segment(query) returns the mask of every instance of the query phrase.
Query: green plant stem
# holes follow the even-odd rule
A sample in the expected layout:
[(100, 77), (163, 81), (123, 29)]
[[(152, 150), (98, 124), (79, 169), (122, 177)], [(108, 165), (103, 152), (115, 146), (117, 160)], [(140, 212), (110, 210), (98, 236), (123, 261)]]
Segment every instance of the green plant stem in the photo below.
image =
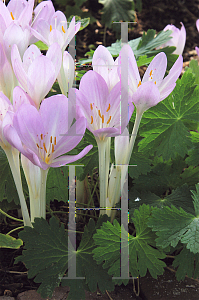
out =
[[(16, 186), (20, 201), (22, 212), (24, 223), (25, 226), (29, 226), (32, 227), (31, 220), (30, 222), (30, 217), (28, 211), (26, 201), (24, 196), (22, 187), (20, 169), (19, 169), (16, 168), (15, 162), (17, 159), (18, 158), (13, 159), (13, 154), (11, 150), (7, 150), (9, 151), (5, 151), (5, 152), (7, 156), (8, 160), (11, 170), (14, 180)], [(16, 154), (19, 155), (19, 152)]]
[(6, 235), (10, 235), (11, 233), (20, 229), (24, 228), (24, 226), (19, 226), (21, 227), (18, 227), (8, 232)]
[(7, 214), (7, 213), (0, 209), (0, 213), (4, 214), (5, 216), (9, 218), (19, 222), (23, 222), (23, 220), (19, 219), (18, 219)]

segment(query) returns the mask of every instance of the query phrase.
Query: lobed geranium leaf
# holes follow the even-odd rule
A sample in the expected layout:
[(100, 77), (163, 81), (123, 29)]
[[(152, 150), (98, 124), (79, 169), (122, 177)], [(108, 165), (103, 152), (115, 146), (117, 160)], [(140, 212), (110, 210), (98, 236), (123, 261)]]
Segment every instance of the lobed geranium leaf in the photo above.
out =
[(35, 218), (35, 222), (33, 224), (33, 228), (25, 227), (24, 230), (19, 233), (20, 238), (24, 241), (26, 250), (23, 251), (22, 255), (16, 258), (15, 263), (22, 260), (29, 270), (28, 275), (29, 278), (35, 277), (34, 281), (41, 284), (38, 290), (42, 297), (51, 297), (54, 290), (61, 282), (63, 286), (70, 286), (70, 291), (67, 299), (77, 300), (81, 299), (85, 299), (85, 290), (95, 291), (98, 286), (103, 294), (106, 290), (113, 291), (114, 287), (111, 276), (107, 274), (107, 270), (105, 270), (94, 261), (92, 255), (92, 251), (95, 245), (92, 236), (101, 225), (108, 218), (105, 214), (99, 220), (97, 224), (91, 219), (85, 228), (80, 245), (76, 252), (76, 277), (85, 277), (85, 279), (67, 279), (68, 273), (67, 274), (68, 263), (68, 235), (65, 231), (63, 224), (59, 228), (59, 222), (54, 216), (50, 219), (49, 224), (42, 218)]
[(158, 237), (156, 240), (158, 246), (160, 246), (164, 248), (170, 245), (174, 247), (178, 244), (179, 241), (186, 245), (187, 249), (194, 253), (199, 253), (199, 226), (198, 211), (199, 199), (198, 195), (198, 191), (194, 195), (194, 207), (196, 212), (196, 216), (192, 214), (186, 212), (181, 208), (178, 209), (172, 205), (171, 207), (164, 207), (161, 209), (154, 208), (152, 213), (152, 217), (149, 219), (148, 224), (156, 234)]
[[(136, 237), (129, 235), (129, 270), (132, 276), (135, 277), (139, 275), (141, 276), (145, 276), (148, 268), (151, 275), (155, 278), (157, 278), (157, 275), (163, 274), (165, 264), (162, 260), (165, 256), (165, 254), (159, 250), (154, 248), (155, 244), (155, 235), (147, 225), (147, 221), (152, 211), (150, 207), (145, 205), (141, 205), (139, 209), (134, 211), (134, 217), (132, 218), (136, 231)], [(96, 231), (98, 232), (93, 236), (96, 246), (98, 247), (93, 250), (94, 258), (99, 264), (103, 263), (103, 268), (109, 268), (108, 273), (116, 277), (120, 277), (120, 251), (121, 231), (122, 229), (127, 239), (128, 237), (127, 232), (119, 224), (115, 219), (112, 225), (110, 222), (103, 223), (102, 227)]]
[(160, 197), (155, 194), (150, 192), (151, 191), (146, 192), (142, 192), (140, 193), (133, 188), (131, 190), (129, 194), (129, 215), (133, 215), (134, 210), (144, 203), (145, 204), (155, 207), (159, 208), (163, 208), (165, 206), (169, 206), (173, 205), (178, 208), (183, 208), (186, 212), (194, 214), (194, 208), (192, 196), (187, 184), (185, 184), (179, 187), (178, 186), (175, 190), (174, 189), (170, 195), (164, 197)]
[(153, 161), (154, 166), (152, 166), (151, 170), (147, 175), (141, 174), (138, 178), (134, 179), (133, 184), (134, 182), (134, 188), (140, 192), (145, 192), (149, 191), (156, 194), (157, 195), (161, 196), (162, 195), (167, 191), (175, 189), (179, 186), (180, 186), (184, 183), (180, 177), (183, 170), (186, 166), (186, 163), (182, 160), (180, 156), (177, 156), (175, 160), (163, 161), (161, 159), (156, 163), (154, 159), (154, 163)]
[(199, 154), (198, 156), (199, 150), (199, 133), (194, 131), (192, 131), (190, 132), (191, 136), (191, 139), (193, 144), (193, 148), (188, 151), (188, 155), (189, 155), (185, 160), (188, 165), (196, 166), (199, 165)]
[(42, 297), (46, 297), (51, 296), (55, 288), (60, 285), (61, 279), (58, 277), (62, 277), (67, 269), (68, 263), (68, 236), (65, 232), (63, 224), (59, 228), (59, 223), (55, 217), (51, 217), (48, 225), (47, 221), (42, 218), (35, 218), (35, 222), (33, 224), (33, 228), (29, 227), (25, 227), (24, 230), (19, 233), (19, 237), (25, 242), (25, 246), (26, 250), (23, 251), (22, 256), (18, 256), (15, 260), (15, 263), (19, 261), (23, 261), (29, 271), (28, 272), (28, 277), (31, 278), (35, 277), (34, 281), (41, 284), (38, 290)]
[(139, 151), (150, 151), (158, 155), (162, 155), (164, 159), (175, 158), (176, 152), (183, 158), (187, 153), (191, 146), (191, 142), (189, 130), (187, 123), (188, 122), (190, 127), (194, 127), (198, 123), (199, 103), (199, 87), (196, 87), (194, 83), (194, 75), (190, 72), (185, 72), (181, 80), (177, 80), (176, 86), (173, 92), (164, 100), (144, 113), (139, 134), (144, 137), (139, 144)]
[(113, 21), (119, 22), (120, 20), (125, 21), (131, 21), (135, 19), (135, 13), (133, 10), (133, 2), (130, 0), (99, 0), (99, 4), (100, 3), (104, 5), (102, 12), (102, 20), (105, 24), (109, 28)]
[(50, 168), (47, 179), (46, 196), (46, 201), (48, 205), (50, 202), (55, 200), (67, 202), (68, 200), (68, 167), (63, 167), (59, 168)]
[(193, 61), (192, 59), (189, 63), (189, 67), (194, 74), (196, 75), (195, 78), (195, 83), (198, 84), (199, 84), (199, 70), (198, 61), (193, 59)]
[(177, 266), (178, 268), (176, 274), (177, 281), (184, 280), (186, 275), (191, 278), (197, 278), (199, 275), (199, 255), (197, 252), (195, 255), (191, 252), (185, 247), (184, 247), (180, 253), (176, 256), (175, 257), (172, 265), (176, 268)]

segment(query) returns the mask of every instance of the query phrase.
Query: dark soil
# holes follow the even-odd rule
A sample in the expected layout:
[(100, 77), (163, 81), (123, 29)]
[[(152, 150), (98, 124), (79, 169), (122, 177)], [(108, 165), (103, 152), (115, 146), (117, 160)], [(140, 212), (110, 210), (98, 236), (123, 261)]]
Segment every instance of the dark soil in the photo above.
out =
[[(184, 60), (184, 65), (188, 65), (190, 59), (197, 57), (194, 51), (196, 45), (199, 45), (199, 34), (196, 28), (195, 23), (199, 16), (199, 1), (189, 0), (190, 1), (152, 0), (142, 0), (143, 4), (143, 8), (141, 13), (137, 13), (137, 23), (129, 32), (129, 40), (136, 38), (142, 35), (143, 31), (152, 28), (158, 31), (162, 30), (167, 24), (172, 24), (179, 28), (181, 27), (180, 22), (183, 22), (187, 33), (187, 37), (185, 49), (183, 54)], [(104, 295), (96, 292), (92, 296), (92, 293), (87, 294), (86, 299), (99, 299), (126, 300), (130, 299), (157, 300), (172, 300), (170, 299), (188, 300), (199, 299), (199, 281), (187, 278), (182, 282), (178, 282), (175, 277), (175, 270), (171, 270), (172, 260), (167, 261), (168, 270), (166, 269), (164, 275), (158, 277), (158, 279), (153, 279), (148, 273), (144, 278), (140, 278), (140, 294), (137, 298), (133, 290), (133, 284), (131, 281), (127, 287), (123, 286), (120, 287), (116, 286), (115, 291)], [(16, 297), (19, 293), (30, 290), (36, 290), (39, 285), (27, 278), (27, 270), (22, 262), (14, 266), (14, 258), (22, 254), (22, 249), (16, 250), (4, 249), (0, 249), (0, 296), (5, 295)], [(77, 48), (77, 59), (84, 58), (84, 54), (89, 50), (90, 45), (98, 46), (99, 44), (103, 44), (104, 28), (100, 21), (100, 15), (96, 9), (92, 8), (95, 15), (99, 20), (95, 23), (90, 25), (82, 31), (78, 33), (76, 42)], [(1, 220), (0, 227), (0, 232), (6, 233), (14, 228), (14, 223), (7, 219), (8, 224)], [(115, 33), (110, 29), (106, 29), (106, 47), (116, 41)], [(52, 205), (53, 210), (60, 210), (63, 203), (58, 202)], [(8, 212), (17, 217), (16, 210)], [(79, 222), (78, 226), (81, 227), (85, 225)], [(12, 235), (17, 237), (17, 233)], [(62, 216), (62, 222), (64, 217)]]

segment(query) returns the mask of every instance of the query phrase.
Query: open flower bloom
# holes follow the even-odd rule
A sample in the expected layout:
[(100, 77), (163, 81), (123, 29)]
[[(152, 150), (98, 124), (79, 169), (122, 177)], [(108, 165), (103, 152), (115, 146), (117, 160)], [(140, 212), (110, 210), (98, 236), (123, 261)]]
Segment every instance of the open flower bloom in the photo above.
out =
[(81, 24), (79, 21), (75, 26), (75, 16), (71, 21), (69, 26), (68, 26), (66, 17), (65, 16), (61, 11), (56, 11), (53, 15), (49, 20), (45, 20), (41, 18), (38, 21), (36, 25), (36, 30), (32, 28), (32, 32), (34, 36), (49, 46), (53, 44), (54, 43), (58, 43), (60, 46), (63, 52), (72, 39), (78, 31), (80, 28)]
[(58, 44), (54, 43), (47, 52), (46, 56), (42, 55), (39, 49), (35, 45), (31, 45), (25, 52), (23, 58), (23, 63), (16, 45), (13, 46), (11, 55), (13, 68), (16, 76), (23, 89), (27, 92), (34, 102), (36, 107), (38, 108), (42, 99), (47, 95), (56, 79), (58, 74), (60, 70), (62, 59), (62, 55), (61, 50)]
[(80, 118), (71, 126), (73, 120), (75, 116), (73, 106), (64, 95), (56, 95), (44, 100), (41, 105), (39, 111), (33, 106), (29, 104), (22, 104), (17, 111), (13, 120), (13, 126), (8, 126), (4, 128), (4, 134), (9, 143), (15, 147), (34, 164), (46, 171), (49, 167), (58, 167), (75, 161), (87, 154), (92, 147), (92, 145), (87, 146), (77, 155), (62, 155), (73, 149), (81, 140), (84, 134), (86, 127), (86, 118)]
[(162, 47), (171, 46), (175, 46), (176, 48), (176, 49), (173, 53), (175, 54), (182, 55), (184, 48), (186, 40), (186, 31), (184, 26), (182, 22), (181, 23), (181, 29), (179, 29), (173, 25), (168, 25), (163, 29), (164, 31), (171, 30), (172, 32), (171, 37), (172, 35), (172, 39), (169, 40), (169, 41), (162, 45)]
[(106, 82), (109, 89), (109, 92), (120, 80), (117, 71), (118, 61), (119, 63), (118, 57), (114, 62), (114, 60), (111, 54), (105, 46), (99, 45), (95, 51), (93, 55), (92, 64), (93, 70), (102, 76)]
[[(182, 68), (183, 64), (183, 59), (181, 55), (178, 58), (172, 67), (168, 75), (163, 79), (166, 69), (167, 63), (167, 59), (165, 53), (162, 52), (156, 55), (148, 67), (141, 81), (136, 61), (132, 50), (130, 46), (125, 44), (120, 52), (120, 57), (125, 54), (128, 58), (128, 84), (132, 97), (132, 101), (136, 107), (138, 112), (141, 114), (145, 111), (151, 107), (157, 105), (161, 101), (167, 97), (173, 90), (176, 84), (177, 79), (181, 73)], [(118, 67), (118, 72), (120, 75), (120, 67)]]
[(120, 119), (120, 105), (121, 101), (120, 97), (121, 95), (120, 82), (116, 84), (110, 92), (106, 83), (102, 76), (94, 71), (88, 71), (82, 78), (80, 82), (79, 90), (75, 89), (70, 89), (69, 94), (69, 98), (73, 98), (76, 91), (77, 106), (79, 109), (78, 114), (86, 117), (87, 121), (87, 128), (97, 137), (101, 140), (103, 140), (107, 137), (115, 136), (121, 134), (121, 128), (125, 128), (133, 112), (134, 108), (133, 104), (130, 101), (130, 96), (129, 99), (128, 116)]
[(0, 15), (2, 16), (7, 27), (12, 23), (14, 23), (20, 25), (23, 29), (32, 22), (32, 17), (34, 2), (34, 0), (25, 1), (11, 0), (10, 0), (6, 8), (6, 4), (0, 1)]
[[(199, 18), (196, 22), (196, 26), (199, 33)], [(197, 53), (198, 57), (199, 55), (199, 48), (197, 47), (195, 47), (195, 49)]]

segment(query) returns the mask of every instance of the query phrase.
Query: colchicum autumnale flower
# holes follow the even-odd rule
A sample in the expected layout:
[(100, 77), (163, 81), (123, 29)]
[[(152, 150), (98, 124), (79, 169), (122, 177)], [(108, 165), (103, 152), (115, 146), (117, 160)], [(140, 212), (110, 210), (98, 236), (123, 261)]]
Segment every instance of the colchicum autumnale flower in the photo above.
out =
[(184, 26), (182, 22), (181, 23), (181, 29), (179, 29), (173, 25), (168, 25), (163, 29), (164, 31), (171, 30), (172, 32), (171, 37), (172, 35), (172, 39), (171, 39), (160, 47), (175, 46), (176, 48), (176, 49), (173, 53), (178, 55), (182, 55), (185, 46), (186, 38), (186, 31)]
[(40, 103), (44, 98), (50, 90), (57, 77), (60, 70), (62, 59), (62, 55), (61, 50), (58, 44), (54, 43), (47, 51), (46, 56), (42, 55), (39, 49), (35, 45), (31, 45), (25, 52), (23, 56), (23, 63), (16, 45), (13, 46), (11, 55), (13, 68), (16, 76), (19, 82), (23, 88), (28, 94), (34, 102), (36, 107), (39, 108)]

